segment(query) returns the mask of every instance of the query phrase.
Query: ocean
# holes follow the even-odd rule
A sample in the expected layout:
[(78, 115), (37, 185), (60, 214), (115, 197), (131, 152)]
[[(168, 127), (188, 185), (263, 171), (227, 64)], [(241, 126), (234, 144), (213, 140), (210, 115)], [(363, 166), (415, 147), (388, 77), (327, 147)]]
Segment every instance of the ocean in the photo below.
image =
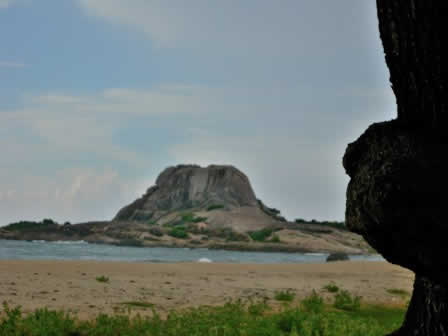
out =
[[(325, 263), (328, 254), (322, 253), (292, 253), (270, 252), (253, 252), (212, 250), (201, 248), (194, 249), (186, 248), (175, 248), (153, 247), (149, 248), (129, 247), (87, 243), (83, 241), (68, 242), (64, 241), (57, 242), (0, 240), (0, 260), (85, 260), (139, 262), (158, 263), (195, 262), (249, 263), (259, 263), (263, 264), (278, 263)], [(380, 255), (372, 255), (364, 256), (352, 255), (349, 260), (385, 261)]]

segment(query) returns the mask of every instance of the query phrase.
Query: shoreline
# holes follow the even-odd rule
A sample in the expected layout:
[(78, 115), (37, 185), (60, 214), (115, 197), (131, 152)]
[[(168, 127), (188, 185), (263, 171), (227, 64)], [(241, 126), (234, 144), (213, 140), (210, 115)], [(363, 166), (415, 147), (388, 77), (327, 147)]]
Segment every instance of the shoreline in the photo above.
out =
[[(354, 261), (313, 264), (245, 264), (223, 263), (149, 263), (136, 262), (97, 261), (0, 260), (0, 301), (6, 301), (11, 307), (20, 305), (26, 313), (42, 307), (72, 312), (81, 318), (89, 318), (100, 313), (114, 313), (123, 309), (123, 302), (145, 302), (153, 305), (158, 312), (163, 312), (207, 305), (220, 305), (230, 300), (267, 299), (276, 305), (274, 298), (276, 291), (291, 290), (296, 294), (297, 302), (311, 294), (314, 289), (328, 301), (333, 297), (322, 288), (331, 283), (356, 295), (363, 296), (362, 301), (368, 303), (391, 305), (403, 305), (408, 298), (391, 294), (387, 290), (400, 289), (411, 294), (414, 276), (412, 272), (386, 262), (369, 261), (365, 262)], [(135, 311), (143, 315), (151, 315), (151, 309), (136, 309)], [(98, 281), (99, 276), (107, 278), (107, 282)]]
[[(326, 250), (321, 250), (317, 251), (313, 249), (307, 249), (302, 247), (285, 244), (265, 243), (239, 244), (233, 243), (212, 243), (206, 246), (199, 246), (192, 244), (168, 244), (147, 242), (143, 245), (122, 244), (113, 242), (80, 240), (42, 240), (16, 239), (0, 238), (0, 240), (28, 242), (36, 242), (40, 241), (48, 243), (63, 242), (84, 242), (88, 244), (106, 245), (111, 246), (145, 248), (178, 248), (201, 249), (224, 251), (252, 252), (273, 253), (296, 253), (311, 254), (320, 253), (324, 254), (341, 253), (336, 251)], [(359, 256), (367, 256), (376, 255), (379, 253), (370, 253), (375, 251), (363, 253), (350, 253), (342, 252), (348, 255)]]

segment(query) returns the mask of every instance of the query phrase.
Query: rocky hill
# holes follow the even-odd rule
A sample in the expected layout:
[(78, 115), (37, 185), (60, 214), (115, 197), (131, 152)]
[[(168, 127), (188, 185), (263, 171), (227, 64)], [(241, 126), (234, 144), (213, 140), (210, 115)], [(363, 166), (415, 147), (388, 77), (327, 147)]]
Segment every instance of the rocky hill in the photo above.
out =
[(368, 253), (371, 249), (360, 236), (349, 232), (342, 227), (331, 227), (320, 224), (290, 223), (280, 216), (280, 211), (267, 206), (257, 198), (246, 175), (234, 167), (213, 165), (203, 168), (196, 165), (178, 165), (164, 170), (158, 177), (154, 186), (150, 187), (144, 195), (120, 210), (112, 221), (82, 223), (76, 225), (51, 223), (47, 220), (40, 223), (22, 222), (13, 224), (0, 231), (0, 238), (34, 240), (85, 240), (91, 242), (139, 246), (167, 246), (200, 247), (226, 249), (301, 252), (343, 252), (355, 254)]
[(275, 225), (280, 218), (260, 201), (256, 197), (247, 176), (239, 170), (231, 166), (225, 166), (211, 165), (205, 168), (195, 165), (178, 165), (164, 170), (158, 177), (154, 186), (150, 187), (143, 196), (119, 211), (113, 221), (120, 222), (124, 221), (151, 222), (163, 225), (180, 220), (186, 211), (194, 211), (198, 218), (207, 218), (204, 224), (216, 228), (228, 227), (238, 232), (260, 229), (269, 226)]

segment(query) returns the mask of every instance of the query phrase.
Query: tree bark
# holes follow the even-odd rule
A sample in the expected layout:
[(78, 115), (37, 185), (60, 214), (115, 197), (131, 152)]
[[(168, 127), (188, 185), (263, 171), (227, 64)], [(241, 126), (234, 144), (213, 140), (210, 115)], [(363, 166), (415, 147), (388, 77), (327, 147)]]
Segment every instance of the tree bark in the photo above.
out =
[[(427, 138), (435, 134), (441, 140), (434, 147), (444, 148), (448, 142), (448, 0), (377, 0), (380, 36), (383, 43), (386, 61), (390, 72), (390, 79), (397, 103), (397, 123), (411, 132), (418, 133), (423, 131)], [(444, 275), (443, 262), (435, 261), (430, 256), (444, 249), (440, 244), (434, 246), (421, 241), (420, 235), (406, 237), (407, 230), (428, 231), (437, 242), (446, 230), (446, 214), (442, 212), (427, 213), (428, 219), (417, 225), (405, 221), (402, 225), (409, 225), (409, 229), (404, 231), (397, 223), (407, 218), (394, 218), (395, 221), (374, 223), (382, 228), (388, 228), (394, 237), (407, 240), (404, 245), (416, 247), (414, 259), (403, 266), (415, 263), (416, 276), (413, 294), (403, 327), (391, 335), (398, 336), (410, 335), (417, 336), (448, 336), (448, 277)], [(439, 187), (441, 193), (447, 180), (446, 173), (437, 173), (438, 165), (434, 159), (426, 163), (425, 170), (426, 177), (436, 173), (441, 182)], [(388, 240), (373, 229), (365, 231), (365, 237), (379, 246)], [(352, 208), (357, 211), (382, 194), (378, 191), (378, 195), (366, 195), (364, 206), (354, 198)], [(391, 256), (407, 255), (404, 251), (391, 251), (383, 249)], [(388, 204), (384, 204), (377, 211), (376, 215), (386, 212)], [(414, 203), (421, 206), (424, 196), (422, 196)], [(385, 164), (394, 160), (392, 156), (384, 159)], [(443, 149), (439, 154), (443, 158), (447, 153)], [(397, 154), (406, 149), (402, 147), (396, 149)], [(435, 204), (443, 198), (430, 200)], [(356, 220), (352, 220), (352, 228), (357, 225)], [(415, 195), (419, 195), (419, 190), (415, 190)], [(422, 142), (427, 141), (423, 135)], [(427, 272), (419, 272), (420, 268)], [(403, 196), (398, 193), (396, 198)], [(425, 158), (425, 152), (420, 157)], [(399, 257), (392, 260), (401, 260)]]
[(392, 336), (429, 336), (448, 336), (448, 290), (446, 286), (435, 283), (427, 278), (417, 275), (414, 284), (414, 291), (403, 326), (397, 331), (389, 335)]
[(448, 84), (447, 80), (448, 76), (448, 1), (444, 0), (377, 0), (380, 35), (383, 43), (387, 65), (390, 71), (390, 78), (397, 101), (398, 109), (398, 120), (419, 127), (427, 127), (442, 132), (448, 128)]

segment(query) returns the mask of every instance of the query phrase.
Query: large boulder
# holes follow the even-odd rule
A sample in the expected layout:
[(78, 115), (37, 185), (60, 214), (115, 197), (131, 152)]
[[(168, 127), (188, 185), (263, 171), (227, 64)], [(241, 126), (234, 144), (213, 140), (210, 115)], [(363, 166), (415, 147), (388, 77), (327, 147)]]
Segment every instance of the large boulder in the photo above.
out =
[(143, 196), (119, 211), (114, 220), (121, 221), (131, 220), (138, 221), (156, 219), (170, 211), (193, 208), (200, 209), (206, 209), (211, 206), (218, 206), (227, 209), (242, 207), (258, 207), (257, 199), (246, 175), (233, 166), (211, 165), (205, 168), (195, 165), (178, 165), (164, 170), (158, 177), (155, 185), (148, 189)]
[(326, 262), (344, 261), (349, 261), (350, 259), (348, 255), (348, 254), (341, 252), (337, 253), (332, 253), (326, 258)]

